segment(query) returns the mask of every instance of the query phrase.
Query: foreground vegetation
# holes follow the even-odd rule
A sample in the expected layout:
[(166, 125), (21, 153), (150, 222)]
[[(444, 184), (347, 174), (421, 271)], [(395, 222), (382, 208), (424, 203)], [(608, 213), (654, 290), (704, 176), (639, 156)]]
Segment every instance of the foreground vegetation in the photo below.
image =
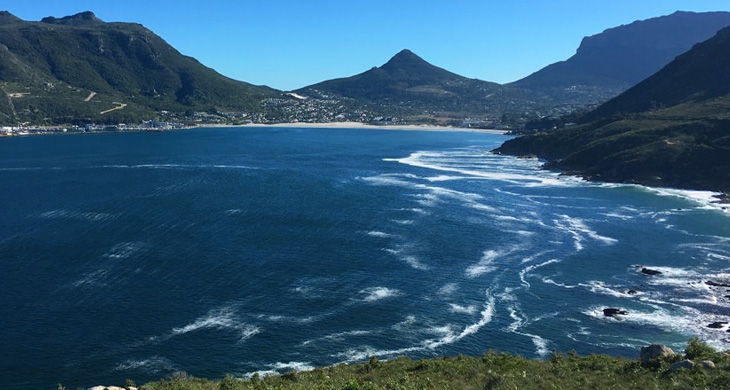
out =
[[(730, 353), (718, 352), (701, 342), (692, 340), (684, 353), (656, 360), (642, 366), (639, 360), (601, 355), (579, 356), (572, 352), (567, 354), (554, 353), (548, 360), (532, 360), (512, 354), (488, 352), (481, 357), (456, 356), (436, 358), (416, 361), (403, 357), (387, 361), (379, 361), (373, 357), (367, 363), (320, 368), (307, 372), (290, 372), (280, 376), (254, 377), (247, 380), (237, 379), (229, 375), (219, 381), (191, 378), (184, 374), (178, 374), (166, 379), (145, 384), (140, 388), (146, 390), (219, 390), (250, 389), (263, 390), (310, 389), (353, 390), (488, 389), (717, 389), (730, 388)], [(670, 369), (671, 365), (685, 359), (690, 359), (696, 362), (709, 360), (714, 362), (714, 368)]]

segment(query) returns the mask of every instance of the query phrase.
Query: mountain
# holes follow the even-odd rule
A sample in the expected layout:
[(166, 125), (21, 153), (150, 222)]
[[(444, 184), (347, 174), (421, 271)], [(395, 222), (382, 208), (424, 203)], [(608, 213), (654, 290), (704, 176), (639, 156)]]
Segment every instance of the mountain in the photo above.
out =
[(425, 111), (440, 114), (472, 113), (479, 114), (500, 114), (508, 104), (508, 99), (519, 98), (519, 93), (504, 89), (500, 84), (480, 80), (467, 78), (438, 67), (431, 64), (407, 49), (398, 53), (383, 65), (354, 76), (321, 82), (296, 90), (299, 94), (318, 97), (331, 96), (343, 98), (380, 107), (389, 106), (402, 112), (418, 115)]
[(561, 101), (574, 100), (585, 100), (604, 101), (653, 74), (697, 43), (707, 40), (721, 29), (730, 25), (730, 12), (709, 12), (705, 13), (677, 12), (670, 15), (639, 21), (606, 30), (599, 34), (584, 38), (575, 55), (567, 60), (550, 65), (528, 76), (508, 85), (523, 88), (546, 94)]
[(299, 91), (317, 90), (356, 99), (374, 100), (386, 98), (390, 98), (394, 95), (402, 96), (423, 94), (444, 97), (454, 93), (448, 90), (458, 85), (475, 81), (485, 88), (491, 90), (499, 89), (499, 84), (484, 82), (477, 80), (471, 80), (430, 64), (409, 50), (405, 49), (398, 53), (385, 64), (380, 67), (375, 67), (363, 73), (350, 77), (326, 81), (303, 88)]
[(0, 85), (5, 96), (0, 104), (0, 123), (32, 122), (37, 123), (57, 123), (93, 120), (105, 122), (133, 121), (145, 117), (153, 117), (159, 111), (257, 110), (263, 98), (280, 95), (276, 90), (230, 79), (203, 65), (193, 58), (184, 56), (158, 36), (141, 25), (128, 23), (106, 23), (89, 11), (61, 18), (47, 17), (38, 22), (24, 21), (3, 10), (0, 14)]
[(580, 125), (567, 127), (550, 132), (517, 138), (506, 142), (496, 151), (516, 155), (535, 155), (549, 160), (547, 167), (560, 169), (579, 174), (591, 179), (616, 182), (635, 182), (650, 185), (713, 190), (730, 192), (730, 74), (730, 28), (725, 28), (710, 39), (695, 46), (652, 76), (582, 117)]

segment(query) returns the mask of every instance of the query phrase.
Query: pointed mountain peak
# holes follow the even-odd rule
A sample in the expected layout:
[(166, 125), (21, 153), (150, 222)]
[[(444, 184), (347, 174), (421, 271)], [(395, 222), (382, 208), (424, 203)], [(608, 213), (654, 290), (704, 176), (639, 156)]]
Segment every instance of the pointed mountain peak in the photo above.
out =
[(384, 66), (407, 63), (428, 63), (420, 57), (409, 50), (408, 49), (404, 49), (391, 58)]
[(4, 23), (17, 22), (22, 20), (11, 13), (7, 11), (0, 11), (0, 23)]
[(45, 23), (54, 24), (60, 24), (75, 25), (91, 23), (99, 23), (103, 21), (96, 16), (93, 12), (89, 11), (85, 11), (74, 15), (68, 16), (62, 18), (48, 17), (42, 19), (41, 22)]
[(448, 79), (464, 78), (455, 74), (433, 65), (407, 49), (404, 49), (391, 58), (388, 62), (379, 68), (379, 70), (391, 74), (392, 77), (400, 79), (419, 80), (420, 83), (426, 84), (435, 83)]
[(394, 57), (408, 58), (421, 58), (408, 49), (404, 49), (402, 50), (393, 57), (396, 58)]

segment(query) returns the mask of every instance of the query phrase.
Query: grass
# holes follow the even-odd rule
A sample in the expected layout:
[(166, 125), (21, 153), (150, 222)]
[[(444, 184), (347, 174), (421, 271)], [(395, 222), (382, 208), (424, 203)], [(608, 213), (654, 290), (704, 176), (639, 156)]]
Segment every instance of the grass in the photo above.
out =
[[(678, 354), (673, 357), (658, 360), (645, 367), (636, 359), (598, 355), (579, 356), (572, 352), (565, 354), (554, 352), (550, 358), (545, 360), (533, 360), (512, 354), (489, 352), (480, 357), (458, 356), (417, 360), (401, 357), (387, 361), (380, 361), (373, 357), (366, 363), (350, 365), (345, 364), (303, 372), (290, 372), (279, 376), (255, 377), (245, 380), (237, 379), (229, 375), (218, 381), (188, 377), (180, 374), (141, 386), (143, 390), (301, 390), (307, 389), (326, 390), (412, 390), (439, 389), (459, 390), (474, 389), (715, 389), (730, 388), (730, 353), (716, 351), (696, 339), (691, 341), (684, 355)], [(716, 369), (669, 370), (670, 365), (690, 356), (698, 360), (712, 360), (716, 365)]]

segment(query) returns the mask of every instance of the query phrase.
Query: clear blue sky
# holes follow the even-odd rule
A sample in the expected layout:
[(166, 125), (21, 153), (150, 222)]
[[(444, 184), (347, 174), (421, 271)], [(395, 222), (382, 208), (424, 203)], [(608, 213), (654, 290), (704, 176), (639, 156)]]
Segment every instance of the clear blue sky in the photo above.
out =
[(183, 53), (194, 57), (227, 76), (256, 84), (264, 84), (281, 89), (294, 89), (331, 78), (350, 76), (383, 64), (398, 51), (407, 48), (434, 64), (464, 76), (503, 83), (519, 79), (551, 63), (566, 59), (574, 53), (583, 37), (632, 21), (669, 14), (677, 10), (694, 11), (730, 11), (730, 0), (380, 0), (212, 0), (200, 1), (178, 0), (25, 0), (0, 2), (0, 7), (25, 20), (38, 20), (46, 16), (65, 16), (90, 9), (105, 21), (137, 22), (145, 25)]

